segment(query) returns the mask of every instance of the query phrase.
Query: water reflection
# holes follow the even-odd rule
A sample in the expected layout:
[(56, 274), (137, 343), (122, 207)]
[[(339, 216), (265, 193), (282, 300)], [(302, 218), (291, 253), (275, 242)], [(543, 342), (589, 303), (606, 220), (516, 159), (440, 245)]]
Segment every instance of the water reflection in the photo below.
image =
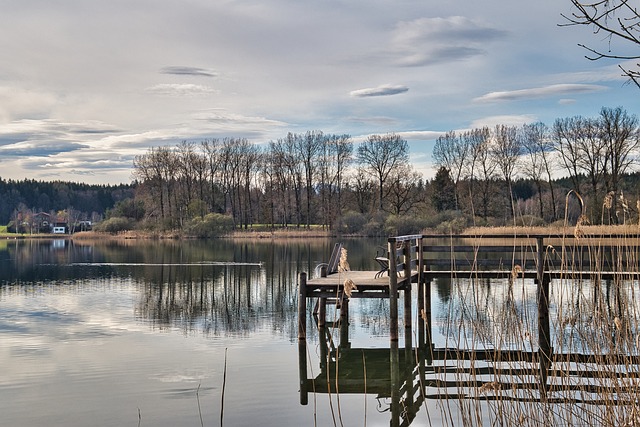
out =
[[(55, 240), (36, 239), (0, 241), (0, 293), (15, 285), (60, 284), (89, 280), (126, 281), (141, 291), (133, 311), (136, 317), (159, 329), (176, 328), (186, 334), (201, 332), (207, 335), (241, 335), (268, 326), (292, 338), (296, 320), (296, 276), (299, 271), (311, 272), (318, 263), (326, 260), (334, 242), (328, 239), (298, 239), (282, 241), (243, 240), (239, 241), (220, 240), (206, 241), (140, 241), (120, 240), (90, 241), (61, 239)], [(373, 262), (366, 248), (376, 246), (365, 240), (351, 240), (344, 245), (349, 248), (349, 260), (354, 268), (369, 268)]]
[[(318, 326), (319, 350), (319, 373), (314, 376), (315, 368), (309, 364), (308, 355), (307, 340), (300, 340), (298, 346), (300, 390), (300, 403), (304, 406), (309, 405), (309, 395), (312, 394), (315, 402), (316, 395), (326, 395), (331, 403), (335, 398), (339, 409), (341, 400), (345, 396), (354, 394), (375, 396), (377, 413), (388, 413), (391, 427), (409, 426), (421, 410), (425, 399), (424, 387), (427, 372), (424, 341), (420, 341), (417, 347), (406, 346), (401, 351), (397, 341), (391, 342), (388, 348), (351, 347), (348, 322), (342, 319), (333, 327)], [(332, 411), (334, 424), (342, 416)], [(410, 340), (404, 343), (410, 346)]]

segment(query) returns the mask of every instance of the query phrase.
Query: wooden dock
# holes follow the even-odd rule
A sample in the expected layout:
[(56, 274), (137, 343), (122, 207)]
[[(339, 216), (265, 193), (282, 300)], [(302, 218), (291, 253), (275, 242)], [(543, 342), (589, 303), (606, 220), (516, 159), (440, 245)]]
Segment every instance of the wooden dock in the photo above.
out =
[[(563, 354), (554, 352), (550, 330), (549, 289), (552, 281), (559, 286), (587, 281), (596, 286), (605, 281), (614, 286), (623, 282), (640, 280), (640, 236), (615, 235), (561, 236), (512, 235), (500, 236), (446, 236), (413, 235), (388, 238), (388, 272), (380, 277), (380, 271), (349, 271), (308, 279), (306, 273), (299, 274), (298, 327), (301, 403), (306, 404), (308, 390), (322, 390), (350, 392), (375, 390), (381, 396), (391, 396), (391, 426), (408, 426), (425, 399), (437, 399), (450, 392), (426, 393), (426, 386), (435, 387), (439, 390), (451, 387), (476, 389), (496, 385), (495, 379), (475, 380), (480, 373), (489, 375), (496, 372), (517, 377), (533, 374), (531, 383), (518, 384), (519, 389), (537, 390), (540, 398), (560, 389), (552, 378), (568, 377), (587, 378), (586, 382), (568, 387), (566, 391), (576, 393), (576, 402), (582, 402), (579, 392), (587, 390), (594, 393), (591, 403), (600, 404), (599, 393), (623, 393), (615, 381), (617, 375), (629, 376), (629, 372), (613, 373), (614, 382), (607, 386), (594, 386), (587, 380), (597, 374), (604, 378), (612, 375), (610, 366), (622, 363), (640, 364), (640, 356), (617, 354)], [(537, 348), (527, 351), (435, 348), (432, 340), (431, 285), (438, 279), (450, 280), (453, 287), (458, 280), (476, 280), (499, 279), (509, 284), (524, 278), (535, 281), (537, 306)], [(349, 343), (348, 330), (349, 302), (350, 298), (389, 298), (390, 345), (388, 350), (352, 349)], [(320, 334), (321, 374), (315, 378), (307, 378), (306, 332), (308, 312), (307, 302), (317, 300), (314, 314)], [(373, 369), (374, 360), (378, 362), (379, 381), (355, 376), (335, 377), (335, 385), (326, 384), (326, 378), (333, 378), (339, 359), (343, 363), (351, 357), (366, 359)], [(329, 302), (340, 310), (340, 344), (332, 349), (325, 338), (327, 329), (326, 307)], [(487, 368), (455, 368), (433, 365), (433, 360), (486, 360)], [(511, 362), (526, 361), (535, 365), (527, 371), (496, 368), (491, 364), (503, 360)], [(398, 348), (398, 305), (401, 300), (404, 304), (404, 353)], [(417, 299), (417, 347), (412, 344), (412, 299), (414, 293)], [(427, 380), (429, 372), (440, 375), (449, 369), (458, 373), (455, 381)], [(352, 281), (356, 288), (345, 289), (346, 280)], [(514, 383), (505, 383), (504, 387), (515, 389)], [(351, 371), (345, 366), (340, 368), (341, 373)], [(569, 361), (579, 364), (567, 369)], [(564, 396), (565, 403), (573, 400)]]

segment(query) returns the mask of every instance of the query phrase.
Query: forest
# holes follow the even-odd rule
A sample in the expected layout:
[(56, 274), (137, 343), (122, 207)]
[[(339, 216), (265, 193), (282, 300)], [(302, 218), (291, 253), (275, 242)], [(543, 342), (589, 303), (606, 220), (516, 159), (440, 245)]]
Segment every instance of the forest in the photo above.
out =
[(442, 134), (435, 142), (432, 155), (437, 174), (429, 181), (411, 165), (408, 142), (396, 134), (372, 135), (357, 143), (349, 136), (310, 131), (259, 144), (235, 137), (180, 142), (174, 146), (150, 147), (146, 153), (136, 157), (132, 166), (135, 181), (131, 185), (95, 186), (58, 182), (0, 181), (0, 223), (8, 223), (21, 212), (76, 212), (75, 218), (103, 220), (99, 228), (111, 232), (135, 228), (160, 231), (177, 230), (187, 235), (204, 237), (235, 229), (292, 227), (303, 228), (319, 227), (337, 232), (369, 234), (412, 233), (428, 229), (438, 232), (460, 231), (471, 225), (544, 225), (566, 220), (602, 224), (638, 222), (638, 170), (634, 169), (640, 145), (638, 117), (621, 108), (604, 108), (594, 117), (577, 116), (557, 119), (553, 124), (535, 123), (518, 126), (500, 125)]

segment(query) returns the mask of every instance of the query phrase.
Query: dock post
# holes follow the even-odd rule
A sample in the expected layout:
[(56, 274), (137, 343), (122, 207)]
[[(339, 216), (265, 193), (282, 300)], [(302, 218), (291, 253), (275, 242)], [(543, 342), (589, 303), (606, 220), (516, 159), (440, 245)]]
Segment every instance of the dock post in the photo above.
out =
[(418, 336), (418, 347), (420, 352), (423, 352), (425, 341), (425, 291), (424, 260), (424, 249), (422, 237), (420, 237), (417, 242), (418, 246), (418, 259), (417, 300), (417, 306), (418, 314), (417, 318)]
[(404, 333), (405, 347), (407, 359), (406, 358), (407, 364), (411, 359), (412, 339), (412, 294), (411, 271), (411, 239), (404, 242), (403, 250), (404, 266), (404, 274), (405, 286), (403, 291), (404, 303)]
[(540, 391), (542, 396), (545, 396), (548, 389), (547, 381), (551, 358), (550, 331), (549, 308), (549, 287), (550, 279), (546, 271), (544, 259), (544, 244), (542, 237), (537, 237), (537, 288), (538, 320), (539, 359), (540, 369)]
[(388, 245), (389, 259), (389, 288), (390, 310), (390, 341), (393, 343), (398, 341), (398, 289), (397, 280), (396, 243), (394, 239), (389, 239)]
[(341, 299), (340, 314), (340, 318), (339, 322), (340, 324), (340, 348), (350, 348), (351, 346), (349, 339), (349, 299), (344, 292)]
[(298, 315), (298, 340), (306, 340), (306, 319), (307, 305), (306, 307), (307, 299), (307, 292), (306, 288), (307, 274), (303, 272), (299, 274)]

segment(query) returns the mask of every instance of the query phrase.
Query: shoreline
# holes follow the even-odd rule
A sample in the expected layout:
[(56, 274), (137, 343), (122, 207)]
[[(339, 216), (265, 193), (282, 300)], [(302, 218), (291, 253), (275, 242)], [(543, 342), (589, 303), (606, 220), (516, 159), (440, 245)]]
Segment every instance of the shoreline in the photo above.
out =
[[(503, 236), (516, 234), (521, 235), (574, 235), (579, 234), (584, 236), (593, 235), (623, 235), (640, 237), (640, 225), (636, 224), (625, 225), (557, 226), (525, 227), (471, 227), (457, 235), (490, 235)], [(199, 240), (199, 238), (182, 235), (178, 232), (164, 232), (128, 231), (115, 234), (91, 231), (83, 231), (71, 235), (67, 234), (24, 234), (0, 233), (0, 240), (139, 240)], [(237, 230), (211, 239), (251, 240), (256, 239), (290, 239), (313, 238), (355, 238), (368, 236), (353, 234), (338, 234), (328, 230), (302, 229), (252, 230)], [(420, 234), (432, 234), (426, 229)], [(449, 234), (442, 234), (443, 238)]]

